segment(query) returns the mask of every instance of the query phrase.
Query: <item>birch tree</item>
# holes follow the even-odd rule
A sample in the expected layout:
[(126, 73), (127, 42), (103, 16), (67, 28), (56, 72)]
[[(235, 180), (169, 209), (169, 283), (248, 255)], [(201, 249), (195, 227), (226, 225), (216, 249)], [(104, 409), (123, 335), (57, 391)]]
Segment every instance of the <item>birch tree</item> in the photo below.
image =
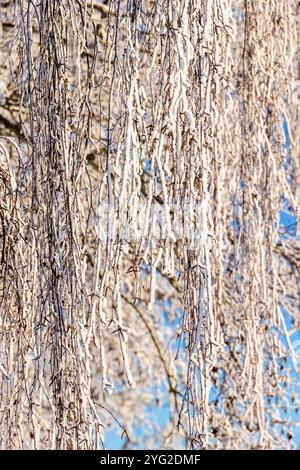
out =
[[(300, 257), (298, 228), (300, 168), (299, 163), (299, 2), (295, 0), (112, 0), (103, 2), (82, 0), (16, 0), (0, 2), (1, 33), (0, 130), (0, 257), (0, 445), (2, 449), (100, 449), (106, 446), (106, 432), (117, 429), (126, 448), (223, 449), (292, 448), (299, 404), (299, 275)], [(168, 416), (160, 421), (156, 418), (164, 406)]]

